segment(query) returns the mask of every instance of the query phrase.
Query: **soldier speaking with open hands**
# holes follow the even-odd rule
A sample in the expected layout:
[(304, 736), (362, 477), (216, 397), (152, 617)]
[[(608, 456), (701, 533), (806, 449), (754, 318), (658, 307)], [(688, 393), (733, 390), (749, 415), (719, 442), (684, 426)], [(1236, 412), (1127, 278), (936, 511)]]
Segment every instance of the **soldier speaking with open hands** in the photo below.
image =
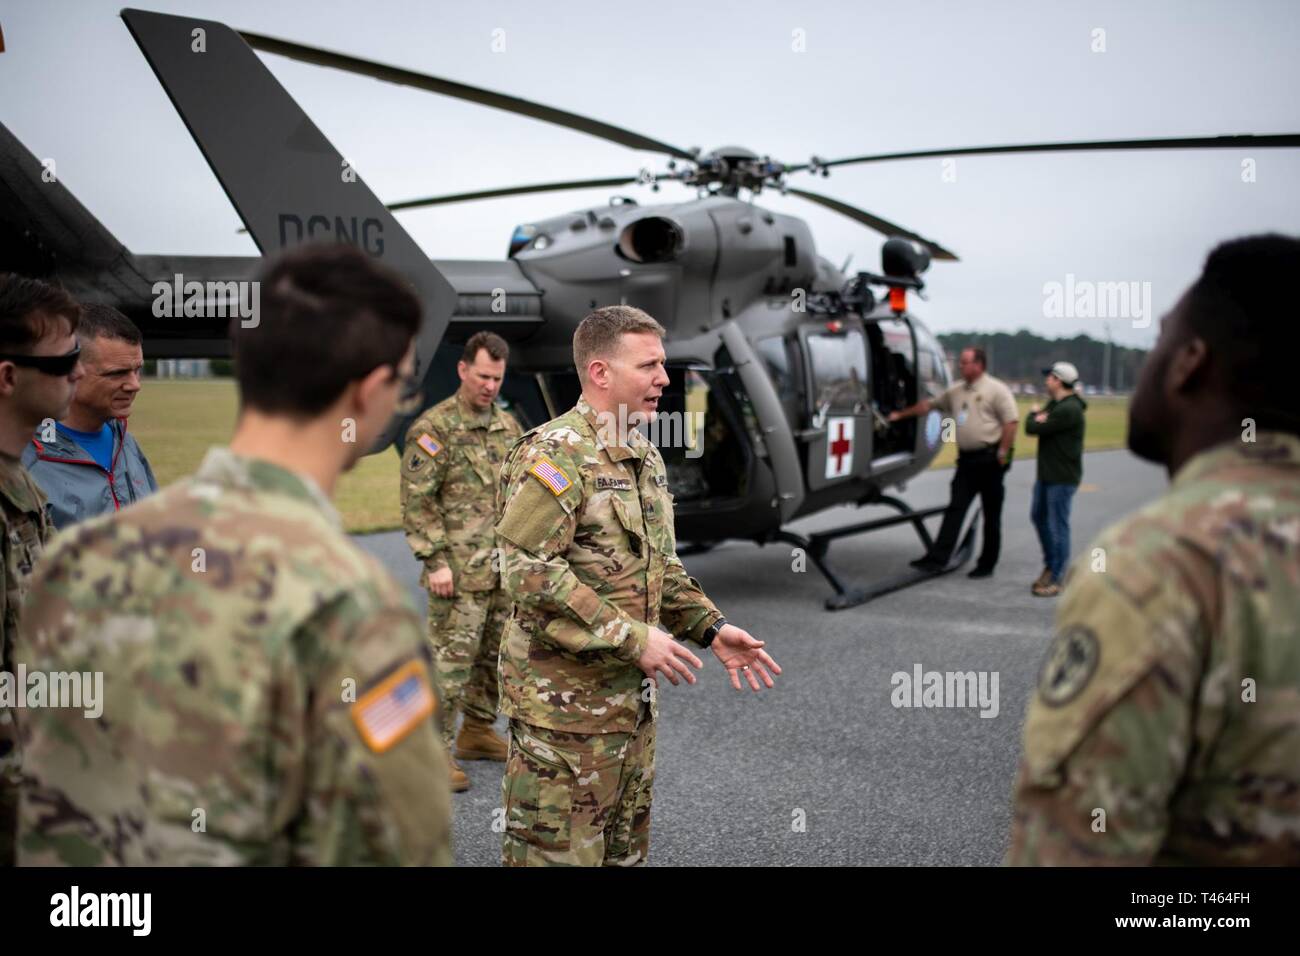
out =
[(513, 449), (502, 470), (497, 532), (503, 555), (503, 583), (515, 605), (501, 642), (502, 711), (510, 717), (510, 747), (503, 786), (506, 826), (502, 841), (505, 865), (637, 865), (645, 862), (648, 849), (657, 708), (654, 691), (659, 676), (694, 684), (701, 662), (673, 633), (712, 650), (727, 668), (733, 688), (771, 686), (780, 669), (761, 642), (725, 620), (676, 557), (672, 504), (664, 462), (656, 446), (626, 422), (652, 418), (668, 380), (660, 324), (638, 308), (611, 305), (588, 314), (574, 334), (574, 356), (583, 391), (574, 409), (526, 434)]

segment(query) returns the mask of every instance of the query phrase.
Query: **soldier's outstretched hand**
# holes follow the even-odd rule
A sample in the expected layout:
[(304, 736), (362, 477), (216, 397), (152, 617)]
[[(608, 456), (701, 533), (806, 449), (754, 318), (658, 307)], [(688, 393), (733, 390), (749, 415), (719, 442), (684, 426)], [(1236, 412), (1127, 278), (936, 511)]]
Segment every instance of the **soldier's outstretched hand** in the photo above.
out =
[(693, 684), (698, 680), (688, 664), (698, 669), (704, 665), (687, 647), (673, 639), (672, 635), (656, 627), (650, 627), (646, 648), (637, 662), (641, 670), (657, 684), (660, 673), (676, 686), (679, 682), (678, 675), (685, 677), (688, 683)]
[(763, 648), (765, 642), (756, 640), (747, 632), (731, 624), (726, 624), (718, 633), (710, 645), (715, 654), (727, 669), (733, 688), (741, 690), (740, 675), (744, 675), (753, 691), (761, 690), (756, 674), (769, 689), (775, 685), (771, 673), (780, 674), (782, 669)]

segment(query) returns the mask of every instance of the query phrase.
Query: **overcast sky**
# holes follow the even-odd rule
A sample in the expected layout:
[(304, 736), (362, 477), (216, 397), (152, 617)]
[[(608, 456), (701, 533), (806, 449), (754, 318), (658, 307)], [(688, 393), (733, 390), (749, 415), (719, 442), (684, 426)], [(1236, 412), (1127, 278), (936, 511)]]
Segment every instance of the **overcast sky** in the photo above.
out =
[[(1041, 141), (1300, 131), (1300, 4), (1292, 2), (817, 2), (523, 2), (139, 0), (145, 8), (193, 15), (497, 90), (588, 115), (685, 147), (739, 144), (790, 163), (871, 152)], [(834, 170), (828, 180), (797, 173), (791, 184), (826, 192), (942, 242), (963, 260), (931, 266), (928, 301), (916, 309), (935, 330), (1030, 328), (1045, 335), (1101, 334), (1104, 317), (1049, 317), (1044, 287), (1051, 282), (1148, 282), (1156, 320), (1196, 275), (1208, 249), (1224, 238), (1266, 230), (1300, 232), (1300, 149), (1171, 151), (959, 158), (950, 182), (939, 159), (925, 159)], [(39, 157), (56, 159), (58, 176), (133, 252), (255, 255), (253, 245), (122, 21), (119, 0), (5, 0), (0, 13), (7, 51), (0, 56), (0, 119)], [(387, 200), (557, 179), (615, 176), (663, 166), (663, 159), (521, 117), (282, 58), (263, 57), (274, 73), (379, 196)], [(609, 190), (523, 197), (400, 213), (398, 219), (432, 258), (501, 258), (515, 224), (607, 201)], [(836, 213), (765, 192), (761, 204), (806, 218), (826, 258), (878, 270), (880, 237)], [(1158, 325), (1130, 315), (1110, 321), (1116, 341), (1149, 346)], [(670, 184), (656, 197), (638, 186), (621, 190), (643, 202), (689, 199), (686, 188)], [(1242, 181), (1246, 159), (1254, 160), (1253, 182)]]

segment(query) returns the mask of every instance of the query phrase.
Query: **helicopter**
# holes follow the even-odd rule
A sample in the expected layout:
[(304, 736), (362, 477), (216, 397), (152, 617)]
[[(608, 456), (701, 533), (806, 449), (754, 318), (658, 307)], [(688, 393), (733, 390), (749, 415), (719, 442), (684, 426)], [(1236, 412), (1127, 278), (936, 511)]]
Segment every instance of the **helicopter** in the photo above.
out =
[[(828, 552), (835, 539), (910, 523), (928, 551), (932, 541), (924, 522), (945, 508), (914, 510), (891, 492), (928, 467), (943, 444), (941, 415), (890, 422), (888, 414), (949, 387), (948, 360), (941, 345), (907, 303), (922, 294), (930, 261), (958, 261), (942, 244), (845, 202), (789, 183), (796, 173), (827, 177), (835, 166), (923, 157), (1074, 150), (1295, 147), (1300, 134), (1026, 144), (888, 153), (786, 164), (739, 146), (686, 149), (584, 116), (485, 89), (188, 17), (127, 9), (120, 14), (263, 255), (307, 241), (350, 241), (409, 278), (425, 305), (425, 318), (416, 342), (418, 394), (406, 396), (410, 413), (394, 419), (371, 452), (398, 445), (416, 413), (446, 395), (461, 345), (475, 330), (493, 330), (511, 342), (511, 364), (500, 395), (531, 426), (569, 409), (581, 392), (572, 361), (572, 332), (590, 309), (617, 302), (642, 308), (664, 325), (669, 384), (655, 420), (679, 424), (653, 435), (666, 461), (680, 551), (703, 550), (727, 539), (800, 546), (833, 588), (827, 609), (847, 608), (960, 566), (972, 553), (978, 514), (973, 515), (946, 568), (905, 571), (864, 588), (850, 585), (829, 565)], [(534, 184), (384, 203), (373, 194), (273, 76), (255, 52), (288, 57), (486, 105), (668, 157), (664, 169), (610, 178)], [(62, 184), (43, 181), (39, 162), (0, 125), (0, 254), (9, 269), (58, 280), (80, 300), (115, 305), (140, 325), (149, 357), (227, 357), (232, 298), (257, 275), (261, 257), (139, 256), (128, 251)], [(668, 184), (696, 190), (687, 201), (644, 205), (628, 197), (516, 227), (502, 261), (429, 260), (392, 215), (400, 210), (530, 193), (635, 186), (657, 193)], [(884, 235), (880, 272), (847, 273), (820, 255), (807, 222), (757, 205), (764, 190), (792, 195), (836, 211)], [(895, 514), (804, 536), (787, 528), (794, 520), (841, 505), (890, 507)], [(162, 289), (191, 292), (195, 308), (159, 310)]]

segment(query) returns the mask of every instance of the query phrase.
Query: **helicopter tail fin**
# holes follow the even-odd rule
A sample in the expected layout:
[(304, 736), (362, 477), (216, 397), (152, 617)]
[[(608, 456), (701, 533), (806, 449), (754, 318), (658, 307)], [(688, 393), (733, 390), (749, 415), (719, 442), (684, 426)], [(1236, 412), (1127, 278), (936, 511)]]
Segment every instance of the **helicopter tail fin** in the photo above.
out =
[[(427, 371), (458, 301), (455, 290), (277, 80), (237, 32), (218, 22), (125, 8), (122, 17), (259, 249), (266, 255), (305, 241), (349, 241), (409, 279), (424, 304), (424, 319), (416, 344), (417, 379)], [(396, 436), (401, 423), (393, 422), (374, 449), (386, 447)]]

